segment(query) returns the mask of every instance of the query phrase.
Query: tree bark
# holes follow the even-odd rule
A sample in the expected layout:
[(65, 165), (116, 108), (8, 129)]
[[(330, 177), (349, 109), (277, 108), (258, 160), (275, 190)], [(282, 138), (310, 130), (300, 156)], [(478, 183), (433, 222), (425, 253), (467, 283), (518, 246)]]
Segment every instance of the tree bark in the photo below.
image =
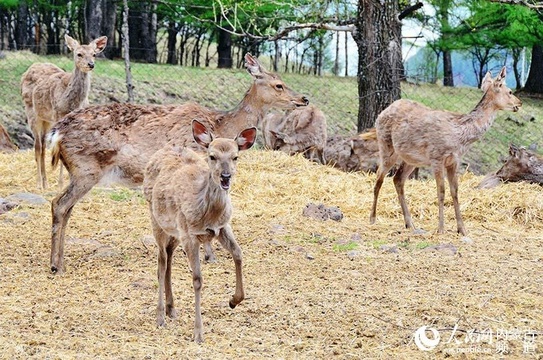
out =
[(380, 112), (394, 101), (400, 98), (401, 48), (401, 25), (396, 17), (398, 13), (398, 1), (359, 0), (357, 20), (355, 24), (356, 30), (352, 35), (358, 47), (359, 58), (358, 63), (358, 83), (359, 105), (358, 122), (357, 127), (359, 132), (374, 126), (375, 121)]
[(543, 94), (543, 44), (535, 44), (532, 49), (532, 56), (530, 69), (529, 73), (524, 89), (527, 92), (534, 93)]
[(17, 21), (15, 24), (15, 38), (16, 42), (17, 50), (27, 49), (29, 44), (28, 34), (29, 32), (27, 28), (29, 21), (29, 14), (27, 2), (22, 0), (19, 4), (17, 11)]
[(218, 29), (218, 45), (217, 49), (218, 53), (218, 68), (232, 68), (233, 64), (232, 53), (231, 49), (232, 43), (231, 33), (227, 31), (222, 29)]
[(443, 70), (444, 74), (443, 85), (446, 86), (453, 87), (454, 85), (453, 70), (452, 63), (452, 59), (451, 52), (447, 50), (443, 50)]
[(178, 30), (173, 22), (170, 22), (167, 32), (168, 32), (167, 47), (168, 51), (167, 56), (167, 63), (169, 64), (176, 65), (178, 61), (177, 60), (177, 53), (176, 46)]

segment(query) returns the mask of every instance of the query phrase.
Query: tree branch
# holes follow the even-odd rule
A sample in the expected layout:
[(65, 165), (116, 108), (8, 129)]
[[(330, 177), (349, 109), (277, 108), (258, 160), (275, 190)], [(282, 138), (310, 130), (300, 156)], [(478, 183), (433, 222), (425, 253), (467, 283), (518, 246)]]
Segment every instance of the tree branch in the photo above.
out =
[(419, 9), (423, 6), (423, 2), (419, 2), (402, 10), (398, 16), (398, 20), (402, 20), (409, 15)]

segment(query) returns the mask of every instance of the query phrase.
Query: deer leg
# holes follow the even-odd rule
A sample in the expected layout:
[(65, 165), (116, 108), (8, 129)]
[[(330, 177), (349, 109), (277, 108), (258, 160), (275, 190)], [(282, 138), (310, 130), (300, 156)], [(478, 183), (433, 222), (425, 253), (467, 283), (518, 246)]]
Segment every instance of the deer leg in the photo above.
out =
[(202, 278), (200, 266), (199, 255), (199, 249), (200, 245), (199, 241), (196, 237), (192, 236), (188, 239), (189, 243), (186, 247), (187, 253), (192, 270), (193, 285), (195, 296), (195, 317), (194, 340), (195, 342), (199, 343), (203, 342), (203, 328), (201, 314), (201, 300)]
[(157, 276), (159, 285), (158, 294), (157, 316), (156, 320), (157, 326), (161, 327), (165, 326), (165, 308), (164, 301), (166, 277), (168, 258), (167, 246), (169, 245), (168, 236), (153, 219), (153, 233), (158, 246)]
[(173, 254), (179, 243), (179, 241), (174, 237), (170, 236), (168, 242), (166, 249), (167, 259), (167, 265), (165, 275), (165, 284), (166, 306), (166, 315), (171, 318), (176, 318), (177, 314), (174, 305), (171, 277), (172, 266)]
[(444, 173), (443, 164), (438, 165), (434, 166), (434, 176), (436, 181), (437, 191), (439, 215), (438, 216), (439, 220), (438, 227), (438, 234), (444, 234), (444, 198), (445, 192), (444, 177)]
[(43, 189), (47, 189), (47, 183), (45, 171), (45, 133), (41, 130), (33, 130), (34, 138), (34, 143), (35, 159), (37, 166), (37, 187)]
[(415, 229), (411, 216), (410, 212), (405, 199), (404, 187), (405, 181), (408, 178), (415, 168), (415, 167), (404, 162), (402, 162), (398, 168), (395, 174), (393, 179), (398, 198), (402, 211), (404, 217), (405, 227), (408, 229)]
[(207, 241), (204, 243), (205, 255), (205, 259), (208, 263), (209, 262), (213, 263), (217, 261), (215, 256), (211, 245), (211, 241)]
[(63, 269), (64, 247), (66, 226), (74, 206), (98, 181), (98, 176), (86, 175), (84, 177), (78, 178), (72, 178), (68, 187), (53, 199), (51, 207), (52, 215), (52, 233), (51, 256), (50, 261), (52, 273), (62, 273)]
[(381, 156), (380, 164), (377, 171), (377, 177), (376, 182), (374, 188), (374, 198), (372, 208), (370, 215), (370, 224), (375, 224), (378, 196), (381, 188), (385, 177), (397, 160), (397, 156), (393, 153), (389, 153), (389, 156)]
[(463, 236), (467, 236), (467, 232), (464, 225), (460, 209), (460, 206), (458, 196), (458, 185), (457, 168), (458, 164), (455, 162), (454, 164), (450, 165), (446, 168), (448, 180), (450, 188), (451, 195), (453, 202), (455, 212), (455, 216), (457, 221), (457, 231)]
[(242, 254), (241, 249), (235, 239), (232, 229), (230, 225), (226, 225), (221, 231), (219, 235), (219, 240), (223, 247), (230, 252), (234, 260), (236, 275), (236, 284), (235, 293), (232, 298), (229, 302), (229, 306), (233, 309), (244, 299), (244, 292), (242, 270)]

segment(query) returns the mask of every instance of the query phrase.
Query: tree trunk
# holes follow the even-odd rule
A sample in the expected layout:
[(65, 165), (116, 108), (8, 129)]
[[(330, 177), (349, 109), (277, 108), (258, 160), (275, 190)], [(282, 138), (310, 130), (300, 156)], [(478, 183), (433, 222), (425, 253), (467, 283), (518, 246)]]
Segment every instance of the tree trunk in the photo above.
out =
[(529, 73), (524, 89), (527, 92), (534, 93), (543, 94), (543, 44), (535, 44), (532, 49), (532, 56), (530, 69)]
[(522, 82), (520, 73), (518, 67), (519, 62), (521, 55), (521, 49), (519, 48), (514, 48), (513, 50), (512, 48), (513, 69), (516, 85), (516, 90), (520, 90), (522, 86)]
[(28, 6), (26, 1), (21, 1), (18, 7), (17, 14), (17, 21), (15, 24), (15, 37), (17, 49), (18, 50), (28, 49), (28, 31), (27, 27), (29, 22), (29, 15)]
[(101, 0), (88, 0), (84, 3), (86, 4), (85, 13), (85, 35), (84, 42), (87, 43), (101, 36), (102, 36), (102, 31), (103, 11), (102, 13), (103, 1)]
[(167, 47), (168, 51), (167, 56), (167, 63), (169, 64), (176, 65), (177, 63), (177, 57), (176, 46), (178, 30), (173, 22), (170, 22), (167, 32), (168, 32)]
[(453, 87), (454, 85), (453, 71), (452, 64), (452, 59), (451, 52), (447, 50), (443, 52), (443, 74), (444, 72), (443, 85), (446, 86)]
[(123, 11), (122, 34), (122, 40), (124, 51), (125, 68), (126, 84), (128, 97), (127, 100), (129, 103), (134, 101), (133, 86), (132, 80), (130, 60), (129, 47), (130, 42), (129, 39), (129, 28), (128, 21), (129, 15), (128, 0), (123, 0)]
[[(232, 53), (231, 49), (232, 45), (232, 40), (231, 33), (223, 29), (218, 29), (218, 43), (217, 47), (218, 55), (218, 68), (232, 68), (233, 64)], [(228, 29), (231, 27), (227, 26), (226, 28)]]
[(155, 10), (156, 8), (156, 2), (137, 2), (133, 4), (138, 5), (138, 9), (129, 9), (129, 21), (128, 21), (130, 37), (130, 58), (137, 60), (141, 60), (150, 63), (156, 63), (156, 25), (157, 27)]
[(380, 112), (394, 101), (400, 98), (401, 46), (401, 24), (396, 18), (398, 11), (398, 1), (360, 0), (358, 7), (358, 15), (355, 25), (357, 30), (352, 34), (357, 44), (359, 56), (358, 63), (358, 83), (359, 105), (358, 122), (357, 127), (359, 132), (374, 126), (375, 121)]

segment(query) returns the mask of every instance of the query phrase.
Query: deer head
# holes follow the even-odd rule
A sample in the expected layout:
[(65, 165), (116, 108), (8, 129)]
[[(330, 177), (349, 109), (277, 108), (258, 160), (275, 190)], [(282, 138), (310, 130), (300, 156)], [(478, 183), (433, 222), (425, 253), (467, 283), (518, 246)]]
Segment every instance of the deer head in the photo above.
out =
[(239, 151), (249, 149), (254, 143), (256, 139), (256, 127), (252, 127), (241, 131), (235, 139), (217, 138), (201, 123), (193, 119), (192, 124), (193, 137), (197, 143), (207, 148), (207, 158), (212, 180), (219, 187), (226, 191), (230, 189), (231, 180), (235, 174), (238, 156)]
[(254, 56), (248, 53), (245, 56), (245, 67), (254, 79), (254, 88), (258, 93), (264, 104), (273, 104), (275, 108), (288, 109), (293, 109), (297, 107), (308, 105), (309, 101), (306, 97), (290, 89), (281, 79), (278, 75), (267, 71)]
[(84, 73), (92, 71), (94, 67), (94, 62), (96, 54), (100, 53), (105, 49), (107, 42), (107, 37), (105, 36), (100, 37), (94, 40), (87, 45), (80, 45), (79, 42), (68, 35), (65, 35), (65, 41), (68, 48), (73, 52), (74, 56), (74, 61), (77, 68)]
[(490, 72), (487, 72), (481, 84), (481, 89), (485, 92), (485, 96), (489, 96), (497, 110), (508, 110), (516, 112), (522, 105), (521, 100), (514, 96), (511, 90), (505, 85), (506, 71), (506, 67), (504, 66), (496, 78), (492, 79)]

